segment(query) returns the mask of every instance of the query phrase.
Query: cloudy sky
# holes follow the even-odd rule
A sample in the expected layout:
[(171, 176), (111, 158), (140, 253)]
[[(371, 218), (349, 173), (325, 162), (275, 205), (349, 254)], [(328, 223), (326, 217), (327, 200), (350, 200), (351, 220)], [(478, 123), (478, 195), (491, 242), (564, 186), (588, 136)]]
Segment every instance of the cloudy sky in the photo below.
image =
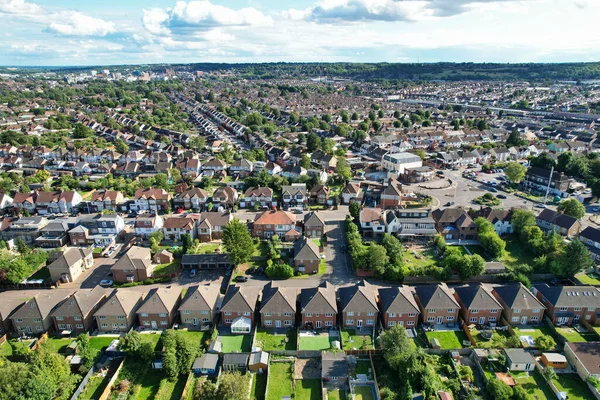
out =
[(430, 62), (442, 61), (463, 62), (555, 62), (600, 60), (600, 0), (254, 0), (202, 0), (196, 1), (154, 0), (0, 0), (0, 65), (94, 65), (181, 62), (271, 62), (275, 61)]

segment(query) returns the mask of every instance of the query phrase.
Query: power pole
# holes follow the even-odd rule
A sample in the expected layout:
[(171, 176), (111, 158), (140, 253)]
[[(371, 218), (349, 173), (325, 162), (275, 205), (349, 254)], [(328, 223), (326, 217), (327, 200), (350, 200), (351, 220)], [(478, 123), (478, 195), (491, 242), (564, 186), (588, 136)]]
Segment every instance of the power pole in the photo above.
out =
[(551, 167), (551, 171), (550, 173), (548, 182), (543, 204), (546, 205), (548, 195), (550, 188), (552, 178), (554, 169), (554, 166)]

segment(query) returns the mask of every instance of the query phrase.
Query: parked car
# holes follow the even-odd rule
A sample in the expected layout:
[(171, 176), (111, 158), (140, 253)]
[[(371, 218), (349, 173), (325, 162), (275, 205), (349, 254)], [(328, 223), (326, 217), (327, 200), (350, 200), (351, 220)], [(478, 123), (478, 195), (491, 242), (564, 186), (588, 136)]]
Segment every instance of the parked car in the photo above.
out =
[(504, 199), (508, 198), (506, 196), (502, 194), (499, 194), (495, 196), (499, 199)]
[(110, 257), (114, 252), (114, 250), (110, 250), (106, 253), (106, 257)]
[(455, 204), (455, 202), (451, 201), (448, 202), (444, 205), (447, 207), (449, 207)]
[(234, 280), (236, 281), (234, 282), (246, 282), (248, 281), (248, 277), (244, 276), (236, 276)]
[(543, 209), (547, 208), (546, 204), (541, 203), (537, 203), (535, 206), (535, 207), (540, 208), (545, 208)]
[(493, 187), (488, 190), (493, 193), (497, 193), (499, 191), (495, 188)]
[(109, 287), (113, 285), (113, 281), (111, 280), (101, 280), (99, 284), (102, 287)]
[(342, 253), (346, 253), (346, 251), (347, 249), (345, 244), (342, 244), (340, 248), (340, 250)]
[(192, 269), (190, 272), (190, 277), (192, 278), (196, 276), (196, 269)]

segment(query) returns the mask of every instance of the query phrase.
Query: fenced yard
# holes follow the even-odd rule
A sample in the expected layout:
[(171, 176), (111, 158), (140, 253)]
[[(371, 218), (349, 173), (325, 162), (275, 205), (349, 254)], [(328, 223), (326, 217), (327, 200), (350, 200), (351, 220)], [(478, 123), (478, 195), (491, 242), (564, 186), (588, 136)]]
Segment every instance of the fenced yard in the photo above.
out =
[(283, 396), (292, 396), (293, 387), (292, 386), (292, 379), (293, 367), (292, 363), (282, 362), (275, 363), (271, 363), (269, 367), (268, 392), (267, 400), (281, 400)]
[(372, 332), (357, 333), (355, 330), (349, 329), (344, 329), (341, 333), (343, 346), (344, 350), (363, 349), (373, 349), (373, 345)]
[(579, 332), (571, 327), (557, 327), (556, 329), (559, 335), (563, 336), (566, 340), (573, 343), (580, 342), (596, 341), (598, 338), (596, 332)]
[(263, 329), (258, 329), (256, 334), (255, 345), (263, 350), (269, 351), (274, 350), (296, 350), (297, 342), (297, 332), (293, 329), (288, 330), (285, 334), (277, 334), (272, 331)]
[[(544, 324), (539, 326), (534, 326), (523, 328), (513, 328), (514, 333), (517, 337), (524, 336), (530, 336), (534, 340), (543, 335), (548, 335), (552, 336), (552, 329)], [(523, 344), (528, 344), (524, 341), (522, 341)]]
[(265, 392), (267, 384), (267, 374), (255, 374), (252, 384), (251, 391), (250, 400), (265, 400)]
[(247, 352), (251, 351), (252, 341), (252, 336), (248, 334), (246, 335), (219, 335), (218, 338), (222, 345), (222, 353), (235, 352)]
[(295, 398), (305, 400), (319, 400), (322, 398), (321, 391), (321, 379), (306, 379), (304, 380), (297, 380), (295, 387)]
[(371, 385), (358, 385), (360, 386), (355, 386), (353, 387), (354, 393), (354, 399), (357, 400), (375, 400), (374, 389)]
[(468, 339), (466, 335), (463, 331), (428, 331), (426, 335), (430, 343), (432, 339), (436, 338), (439, 342), (441, 349), (445, 350), (458, 349), (463, 348), (462, 342)]
[(562, 392), (566, 392), (569, 400), (577, 400), (592, 399), (593, 395), (587, 386), (587, 384), (582, 381), (577, 374), (558, 374), (556, 379), (552, 381), (558, 390)]
[(326, 332), (315, 335), (299, 335), (299, 350), (326, 350), (331, 348), (331, 343), (339, 338), (330, 335)]

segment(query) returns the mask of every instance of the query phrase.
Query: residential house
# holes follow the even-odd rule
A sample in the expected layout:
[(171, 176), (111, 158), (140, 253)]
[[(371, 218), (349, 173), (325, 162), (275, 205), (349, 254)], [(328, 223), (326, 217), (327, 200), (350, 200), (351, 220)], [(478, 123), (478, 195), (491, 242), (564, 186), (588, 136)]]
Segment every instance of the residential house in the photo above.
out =
[(168, 210), (171, 197), (170, 193), (164, 189), (152, 188), (143, 188), (136, 190), (134, 196), (134, 201), (129, 208), (134, 211), (147, 210), (156, 212)]
[(596, 263), (600, 263), (600, 231), (599, 229), (589, 226), (579, 233), (579, 238), (586, 246), (589, 252), (591, 257)]
[(252, 207), (257, 204), (262, 207), (267, 206), (271, 206), (273, 201), (273, 190), (268, 187), (251, 187), (246, 190), (244, 197), (244, 207)]
[(423, 285), (415, 287), (415, 297), (420, 310), (423, 323), (430, 325), (455, 325), (457, 321), (460, 306), (445, 283), (439, 283), (441, 284)]
[(239, 196), (237, 190), (229, 186), (221, 186), (215, 190), (212, 196), (212, 201), (215, 206), (221, 206), (227, 208), (232, 208), (237, 202)]
[(282, 194), (283, 206), (284, 208), (295, 207), (305, 207), (308, 203), (308, 193), (307, 189), (306, 184), (302, 183), (294, 183), (291, 185), (286, 185), (282, 186)]
[(381, 208), (385, 209), (388, 208), (396, 208), (401, 207), (402, 203), (402, 184), (394, 178), (390, 178), (388, 181), (388, 185), (383, 189), (380, 196), (381, 202)]
[(382, 209), (380, 208), (362, 208), (359, 217), (360, 225), (363, 237), (368, 238), (377, 238), (382, 237), (385, 232), (385, 222), (383, 218)]
[(232, 265), (228, 254), (212, 253), (205, 254), (184, 254), (182, 257), (181, 266), (185, 269), (209, 270), (220, 269), (228, 269), (232, 267)]
[(207, 203), (210, 196), (209, 192), (205, 190), (200, 188), (192, 187), (182, 192), (177, 194), (173, 200), (173, 204), (175, 209), (189, 210), (199, 211), (203, 209), (205, 204)]
[(175, 321), (179, 304), (181, 300), (181, 290), (178, 288), (154, 288), (145, 297), (143, 302), (136, 312), (139, 321), (139, 325), (147, 329), (157, 330), (158, 329), (169, 329)]
[(435, 220), (431, 217), (429, 210), (421, 209), (399, 209), (395, 210), (385, 210), (383, 213), (383, 220), (385, 224), (385, 231), (389, 234), (404, 238), (412, 238), (433, 236), (437, 234), (436, 224)]
[(183, 177), (187, 177), (193, 180), (197, 178), (200, 173), (201, 169), (201, 165), (200, 160), (196, 159), (185, 159), (178, 162), (174, 166), (179, 170), (180, 170)]
[(164, 238), (171, 241), (178, 242), (183, 241), (182, 236), (187, 234), (191, 236), (192, 240), (196, 238), (196, 221), (192, 218), (187, 217), (172, 217), (168, 218), (164, 221), (163, 230)]
[(137, 291), (117, 289), (110, 295), (104, 303), (94, 314), (99, 332), (128, 332), (134, 326), (136, 319), (136, 311), (140, 306), (144, 298), (143, 294)]
[(538, 284), (533, 286), (532, 291), (546, 308), (545, 313), (555, 325), (570, 325), (577, 322), (582, 319), (591, 324), (595, 324), (598, 318), (597, 314), (600, 309), (600, 293), (595, 287), (589, 286), (550, 286), (547, 284)]
[(549, 231), (553, 231), (561, 235), (569, 238), (577, 236), (582, 227), (581, 223), (577, 218), (546, 208), (536, 217), (536, 223), (542, 230)]
[(213, 158), (206, 162), (203, 166), (203, 170), (218, 171), (223, 171), (227, 169), (227, 163), (222, 160), (215, 158)]
[(538, 191), (536, 192), (545, 193), (548, 188), (548, 184), (550, 180), (549, 194), (556, 196), (559, 196), (564, 198), (568, 197), (569, 179), (561, 172), (554, 171), (550, 178), (550, 170), (548, 170), (536, 167), (530, 167), (527, 172), (525, 179), (522, 183), (522, 186), (527, 190)]
[(153, 262), (156, 264), (169, 264), (173, 262), (174, 258), (173, 254), (169, 251), (165, 249), (163, 249), (155, 254), (153, 257)]
[(5, 209), (12, 206), (13, 204), (13, 198), (12, 198), (7, 194), (3, 192), (0, 192), (0, 209)]
[(381, 160), (381, 167), (389, 172), (390, 176), (397, 177), (405, 172), (405, 168), (413, 168), (422, 166), (422, 162), (421, 158), (417, 155), (411, 153), (403, 152), (401, 153), (393, 153), (395, 154), (388, 153), (383, 156)]
[(219, 354), (205, 353), (200, 357), (196, 358), (192, 366), (192, 372), (196, 375), (209, 375), (213, 376), (217, 374), (218, 370)]
[(53, 283), (59, 281), (63, 283), (75, 282), (81, 274), (87, 269), (93, 266), (93, 248), (83, 248), (73, 247), (60, 252), (62, 254), (47, 267), (50, 274), (50, 278)]
[(490, 149), (490, 153), (492, 157), (494, 157), (497, 162), (502, 162), (500, 163), (506, 162), (509, 160), (510, 156), (510, 151), (505, 147), (498, 147)]
[[(76, 235), (71, 234), (71, 231), (69, 232), (72, 244), (81, 245), (94, 245), (109, 246), (115, 242), (118, 235), (123, 231), (125, 224), (123, 217), (116, 213), (114, 214), (105, 214), (87, 215), (80, 217), (79, 222), (81, 227), (87, 228), (85, 230), (81, 231)], [(83, 235), (80, 233), (86, 233)]]
[(29, 245), (33, 244), (38, 237), (41, 236), (41, 230), (50, 222), (44, 217), (22, 217), (15, 220), (8, 218), (4, 219), (2, 227), (5, 227), (0, 231), (0, 235), (4, 241), (14, 240), (15, 242), (19, 239)]
[(106, 299), (108, 291), (98, 286), (92, 289), (81, 289), (75, 292), (57, 307), (51, 314), (53, 321), (55, 330), (58, 332), (69, 331), (71, 335), (75, 336), (82, 333), (89, 332), (95, 325), (94, 314), (101, 306)]
[(197, 235), (201, 242), (208, 242), (221, 239), (225, 227), (233, 218), (230, 212), (213, 211), (211, 212), (202, 212), (197, 218)]
[(236, 371), (240, 371), (244, 372), (247, 370), (247, 366), (249, 357), (249, 353), (225, 353), (223, 356), (223, 371), (227, 371), (231, 372)]
[(287, 178), (294, 179), (300, 178), (302, 176), (307, 174), (307, 170), (301, 166), (297, 165), (287, 164), (283, 169), (281, 173), (282, 176)]
[(113, 280), (118, 283), (135, 282), (143, 282), (152, 276), (153, 267), (151, 263), (151, 254), (150, 249), (137, 246), (133, 246), (111, 266), (111, 270), (113, 274)]
[(253, 237), (268, 239), (276, 234), (283, 239), (288, 232), (295, 229), (296, 225), (296, 217), (292, 214), (288, 212), (279, 210), (269, 210), (257, 216), (253, 224)]
[(241, 158), (234, 161), (229, 167), (229, 172), (232, 174), (236, 174), (243, 177), (250, 175), (253, 171), (253, 163), (247, 159)]
[(230, 286), (223, 300), (221, 308), (221, 325), (231, 328), (231, 333), (235, 333), (247, 334), (251, 333), (255, 320), (255, 312), (260, 291), (260, 287), (243, 286), (245, 287), (234, 286)]
[(435, 177), (435, 172), (433, 168), (429, 166), (420, 166), (422, 167), (405, 168), (404, 172), (401, 176), (404, 181), (411, 183), (417, 183), (430, 181)]
[(345, 352), (333, 352), (323, 351), (321, 359), (321, 377), (323, 386), (331, 389), (336, 388), (345, 387), (348, 382), (349, 372), (347, 358)]
[(540, 324), (543, 320), (543, 315), (546, 308), (535, 295), (528, 290), (522, 283), (513, 283), (494, 287), (493, 294), (502, 306), (502, 317), (512, 325)]
[(216, 319), (217, 313), (217, 303), (219, 298), (220, 290), (219, 286), (214, 284), (207, 285), (198, 285), (189, 287), (178, 309), (180, 319), (182, 326), (191, 329), (196, 329), (205, 330), (210, 328)]
[(36, 201), (38, 193), (37, 192), (23, 193), (17, 192), (14, 196), (13, 203), (13, 207), (18, 213), (22, 210), (26, 210), (31, 213), (35, 212), (36, 205)]
[(295, 326), (296, 322), (296, 304), (298, 293), (296, 288), (288, 287), (273, 287), (273, 281), (271, 281), (263, 289), (260, 308), (261, 323), (263, 328), (290, 328)]
[(58, 190), (60, 191), (39, 192), (36, 199), (36, 210), (40, 215), (62, 213), (72, 213), (81, 202), (82, 198), (78, 192), (70, 191), (66, 191)]
[(321, 205), (327, 205), (329, 199), (330, 191), (329, 187), (321, 184), (317, 184), (312, 187), (309, 192), (309, 199), (311, 203)]
[(143, 238), (148, 239), (153, 232), (160, 231), (163, 229), (164, 224), (164, 220), (159, 214), (155, 214), (150, 216), (145, 215), (137, 217), (134, 224), (134, 231), (136, 236)]
[(342, 199), (342, 204), (348, 204), (352, 201), (355, 201), (361, 203), (364, 196), (364, 194), (361, 189), (359, 185), (351, 183), (348, 183), (344, 188), (341, 193)]
[(593, 342), (581, 342), (579, 343), (565, 342), (564, 353), (570, 365), (574, 368), (581, 379), (586, 383), (589, 376), (600, 380), (600, 364), (598, 361), (598, 356), (600, 353), (600, 342), (595, 341)]
[(104, 210), (118, 211), (119, 207), (124, 201), (125, 199), (123, 195), (120, 191), (110, 190), (102, 189), (104, 190), (97, 190), (92, 193), (90, 203), (90, 212), (94, 213), (96, 212), (100, 212)]
[(42, 334), (53, 328), (53, 322), (51, 314), (65, 299), (74, 292), (69, 290), (55, 289), (57, 290), (48, 290), (41, 293), (37, 294), (28, 300), (17, 310), (11, 316), (12, 325), (19, 336), (30, 336)]
[(321, 216), (316, 212), (310, 212), (304, 216), (304, 236), (311, 238), (320, 238), (324, 235), (325, 231), (325, 222)]
[(337, 326), (337, 315), (338, 311), (336, 297), (335, 287), (328, 282), (323, 282), (318, 287), (301, 289), (300, 294), (301, 327), (304, 329), (330, 329)]
[(318, 246), (310, 239), (303, 237), (301, 237), (294, 242), (294, 264), (296, 271), (301, 272), (299, 273), (313, 274), (317, 273), (319, 269), (320, 259), (320, 252)]
[(513, 209), (509, 210), (495, 209), (491, 207), (482, 207), (478, 210), (470, 210), (469, 214), (473, 220), (477, 219), (479, 217), (485, 218), (493, 225), (496, 232), (500, 236), (513, 233), (511, 221), (513, 213)]
[(24, 300), (20, 299), (4, 298), (0, 303), (0, 337), (13, 331), (17, 331), (13, 327), (11, 319), (14, 312), (24, 305)]
[(461, 308), (460, 313), (464, 322), (469, 324), (490, 325), (495, 325), (499, 323), (503, 307), (497, 299), (496, 299), (488, 288), (481, 284), (479, 285), (473, 285), (455, 288), (455, 297)]
[(417, 328), (420, 310), (412, 292), (407, 287), (401, 287), (395, 286), (388, 288), (382, 288), (378, 289), (379, 308), (380, 308), (384, 328), (390, 328), (396, 325), (400, 325), (408, 329)]
[(360, 329), (364, 328), (369, 329), (373, 329), (376, 325), (379, 311), (377, 303), (375, 288), (365, 281), (363, 281), (355, 285), (338, 289), (339, 310), (342, 316), (342, 324), (345, 328)]
[(62, 221), (54, 220), (39, 230), (40, 236), (35, 239), (35, 247), (46, 248), (55, 248), (64, 246), (69, 242), (68, 225), (67, 221)]
[(446, 240), (477, 240), (477, 227), (473, 220), (463, 208), (446, 208), (444, 209), (437, 209), (432, 212), (432, 216), (436, 223), (436, 228), (440, 234), (442, 234)]

